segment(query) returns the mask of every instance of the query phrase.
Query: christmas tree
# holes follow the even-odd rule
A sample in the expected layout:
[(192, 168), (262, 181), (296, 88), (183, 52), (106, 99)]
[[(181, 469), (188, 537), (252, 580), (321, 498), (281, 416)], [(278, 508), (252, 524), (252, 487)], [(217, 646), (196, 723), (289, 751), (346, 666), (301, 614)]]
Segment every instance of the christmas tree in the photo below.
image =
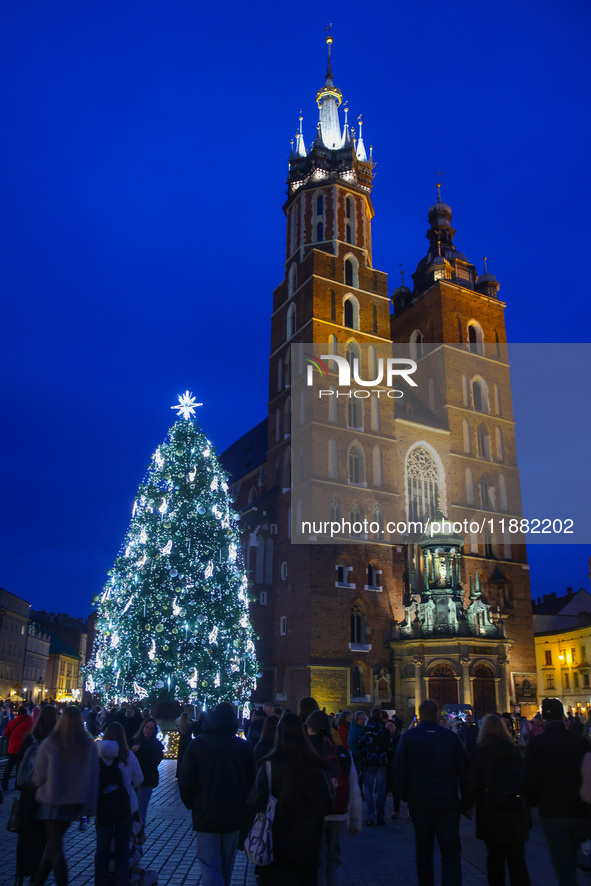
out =
[(131, 523), (102, 595), (96, 598), (97, 610), (95, 652), (87, 671), (87, 688), (110, 700), (172, 699), (210, 705), (224, 699), (243, 704), (248, 700), (256, 682), (257, 669), (253, 632), (248, 617), (248, 578), (243, 568), (236, 519), (229, 500), (226, 477), (209, 442), (194, 421), (195, 399), (188, 391), (179, 400), (179, 418), (153, 456), (134, 503)]

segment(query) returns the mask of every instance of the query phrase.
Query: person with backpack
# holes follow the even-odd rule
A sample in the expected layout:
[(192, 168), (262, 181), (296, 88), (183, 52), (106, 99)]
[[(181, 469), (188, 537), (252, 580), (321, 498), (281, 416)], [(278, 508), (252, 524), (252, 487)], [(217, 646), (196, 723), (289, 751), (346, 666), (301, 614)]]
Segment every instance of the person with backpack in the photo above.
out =
[(63, 851), (63, 837), (70, 824), (81, 815), (94, 815), (98, 793), (98, 756), (95, 744), (86, 733), (79, 709), (74, 704), (65, 708), (51, 733), (40, 745), (35, 761), (33, 780), (37, 788), (35, 796), (39, 804), (38, 818), (45, 822), (46, 842), (43, 858), (34, 879), (35, 886), (42, 886), (53, 869), (56, 886), (68, 886), (67, 866)]
[(331, 813), (325, 817), (322, 842), (321, 865), (319, 883), (323, 886), (337, 886), (339, 869), (342, 864), (341, 841), (347, 830), (352, 837), (361, 830), (362, 808), (361, 795), (356, 772), (350, 752), (343, 746), (336, 745), (332, 738), (329, 717), (321, 711), (316, 711), (309, 716), (306, 722), (308, 734), (313, 748), (322, 759), (329, 769), (335, 794)]
[(105, 731), (103, 740), (96, 743), (99, 757), (99, 786), (96, 818), (95, 822), (97, 839), (95, 858), (95, 886), (108, 886), (109, 866), (112, 840), (115, 845), (115, 886), (129, 886), (129, 847), (132, 825), (132, 815), (139, 809), (135, 790), (143, 783), (144, 777), (138, 761), (133, 752), (128, 749), (124, 727), (119, 722), (112, 722)]
[(164, 747), (157, 737), (157, 721), (149, 715), (143, 722), (135, 738), (131, 749), (136, 756), (144, 776), (142, 785), (137, 789), (137, 795), (139, 811), (143, 826), (145, 826), (147, 811), (153, 790), (159, 784), (159, 775), (158, 768), (164, 756)]
[(386, 783), (388, 763), (388, 747), (390, 739), (390, 734), (382, 722), (382, 712), (380, 708), (374, 707), (357, 743), (357, 747), (363, 756), (364, 788), (367, 807), (367, 817), (366, 824), (369, 828), (375, 825), (377, 816), (377, 825), (382, 827), (385, 823), (384, 811), (386, 791)]
[(9, 791), (9, 780), (12, 769), (16, 767), (16, 776), (18, 773), (18, 762), (20, 749), (27, 735), (32, 731), (33, 721), (26, 707), (21, 706), (18, 711), (17, 717), (7, 723), (4, 732), (4, 738), (8, 738), (8, 761), (4, 769), (2, 784), (2, 791)]
[(26, 737), (21, 748), (21, 759), (17, 777), (17, 788), (20, 792), (17, 835), (15, 886), (22, 886), (24, 877), (31, 876), (36, 872), (42, 858), (45, 845), (45, 830), (42, 822), (37, 818), (38, 804), (35, 798), (36, 787), (33, 780), (33, 774), (36, 756), (42, 741), (51, 733), (57, 722), (57, 710), (53, 706), (45, 705), (41, 710), (35, 724), (33, 733)]

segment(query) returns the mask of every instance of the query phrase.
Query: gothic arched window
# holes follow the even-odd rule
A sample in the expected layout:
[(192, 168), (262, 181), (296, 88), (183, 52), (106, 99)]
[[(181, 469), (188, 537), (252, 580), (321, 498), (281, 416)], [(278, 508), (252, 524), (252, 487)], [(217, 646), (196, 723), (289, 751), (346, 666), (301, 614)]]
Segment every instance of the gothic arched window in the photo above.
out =
[(353, 670), (352, 677), (352, 697), (356, 699), (363, 699), (365, 696), (365, 687), (362, 669), (360, 665), (356, 665)]
[(347, 411), (348, 409), (348, 427), (356, 429), (363, 429), (363, 413), (362, 402), (356, 398), (351, 398), (348, 402)]
[(345, 285), (349, 286), (353, 286), (353, 267), (350, 257), (345, 262)]
[(359, 329), (359, 304), (356, 298), (352, 295), (348, 295), (344, 301), (344, 326), (351, 329)]
[(316, 205), (316, 214), (319, 215), (323, 215), (324, 210), (323, 201), (323, 195), (319, 195), (317, 198)]
[(406, 464), (408, 514), (410, 520), (425, 520), (436, 517), (438, 507), (438, 497), (441, 486), (441, 480), (438, 465), (431, 451), (424, 445), (418, 445), (408, 453)]
[(333, 497), (331, 504), (330, 518), (332, 522), (336, 522), (340, 523), (341, 517), (342, 512), (340, 499), (337, 497)]
[(480, 324), (473, 320), (471, 320), (468, 325), (469, 348), (472, 353), (483, 355), (484, 353), (483, 332)]
[(351, 633), (351, 644), (366, 644), (366, 627), (365, 620), (363, 613), (359, 604), (355, 604), (351, 611), (350, 619)]
[(323, 222), (318, 222), (316, 228), (316, 242), (322, 242), (324, 239)]
[(348, 470), (349, 482), (356, 485), (364, 482), (365, 478), (365, 473), (363, 453), (360, 447), (354, 444), (350, 447), (348, 461)]
[(356, 358), (359, 366), (360, 360), (360, 349), (358, 345), (355, 341), (351, 341), (347, 343), (346, 350), (346, 358), (352, 370), (353, 368), (353, 362)]

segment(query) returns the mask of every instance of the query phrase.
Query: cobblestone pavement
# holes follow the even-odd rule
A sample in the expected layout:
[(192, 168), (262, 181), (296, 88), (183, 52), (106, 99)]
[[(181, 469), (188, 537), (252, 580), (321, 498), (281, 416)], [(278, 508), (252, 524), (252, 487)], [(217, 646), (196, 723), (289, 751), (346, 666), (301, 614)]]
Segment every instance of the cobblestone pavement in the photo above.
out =
[[(180, 802), (175, 776), (175, 761), (164, 761), (161, 766), (161, 784), (154, 792), (148, 812), (147, 835), (141, 867), (158, 871), (160, 886), (199, 886), (201, 878), (196, 858), (196, 844), (189, 813)], [(340, 886), (416, 886), (413, 831), (403, 804), (401, 817), (393, 822), (389, 820), (390, 808), (386, 807), (388, 821), (384, 828), (365, 829), (358, 835), (345, 841), (343, 849), (343, 867)], [(74, 823), (66, 834), (65, 843), (71, 886), (92, 886), (95, 834), (92, 822), (83, 833)], [(483, 843), (474, 838), (474, 822), (462, 819), (463, 886), (486, 884), (486, 855)], [(533, 886), (553, 886), (556, 882), (539, 825), (535, 822), (527, 847), (527, 859)], [(14, 864), (16, 848), (16, 835), (6, 831), (6, 824), (15, 791), (4, 794), (4, 803), (0, 807), (0, 886), (12, 886), (14, 879)], [(254, 870), (239, 851), (231, 886), (255, 886)], [(581, 886), (591, 886), (591, 876), (580, 873)], [(441, 876), (436, 874), (436, 883)]]

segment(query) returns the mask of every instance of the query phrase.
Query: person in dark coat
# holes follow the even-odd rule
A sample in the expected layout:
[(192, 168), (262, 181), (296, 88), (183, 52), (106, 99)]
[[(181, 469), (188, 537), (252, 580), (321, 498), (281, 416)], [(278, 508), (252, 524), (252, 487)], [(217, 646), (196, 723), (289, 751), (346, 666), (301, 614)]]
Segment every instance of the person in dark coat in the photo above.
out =
[(193, 731), (195, 723), (191, 718), (188, 712), (183, 712), (176, 722), (177, 727), (179, 731), (179, 740), (177, 754), (176, 779), (178, 779), (184, 754), (193, 737)]
[(464, 747), (469, 755), (475, 750), (477, 744), (479, 733), (479, 729), (475, 722), (473, 714), (467, 713), (463, 724), (458, 733)]
[(201, 733), (189, 744), (184, 755), (178, 781), (182, 802), (192, 813), (193, 828), (197, 833), (197, 855), (202, 872), (203, 886), (223, 883), (229, 886), (233, 870), (240, 829), (246, 810), (247, 798), (255, 777), (255, 767), (252, 747), (249, 742), (239, 738), (236, 734), (238, 724), (234, 708), (229, 702), (221, 702), (205, 719)]
[(258, 765), (263, 757), (270, 753), (274, 745), (277, 727), (280, 719), (273, 715), (266, 718), (264, 722), (261, 737), (254, 749), (254, 754), (255, 764)]
[(545, 698), (542, 702), (542, 717), (545, 722), (544, 733), (531, 737), (525, 752), (524, 785), (526, 795), (531, 805), (539, 807), (540, 819), (555, 872), (560, 884), (573, 884), (577, 882), (577, 855), (579, 844), (591, 836), (591, 807), (580, 799), (581, 769), (584, 757), (591, 749), (587, 740), (567, 730), (565, 726), (563, 705), (558, 698)]
[(487, 850), (487, 874), (489, 886), (505, 886), (505, 864), (508, 868), (511, 886), (529, 886), (530, 880), (525, 859), (525, 843), (529, 835), (529, 813), (522, 787), (523, 765), (522, 753), (516, 746), (503, 720), (496, 715), (492, 714), (484, 717), (479, 731), (478, 742), (470, 758), (466, 801), (476, 806), (476, 838), (484, 840)]
[(274, 749), (260, 765), (257, 773), (255, 786), (249, 800), (256, 812), (266, 810), (268, 794), (267, 766), (270, 766), (272, 795), (278, 800), (272, 829), (273, 847), (273, 862), (257, 870), (259, 886), (311, 886), (317, 882), (317, 872), (320, 865), (321, 846), (325, 816), (331, 812), (331, 785), (328, 769), (313, 748), (297, 714), (285, 713), (278, 724)]
[(148, 807), (154, 787), (158, 786), (159, 780), (158, 767), (163, 758), (164, 750), (162, 743), (157, 739), (157, 721), (151, 716), (143, 720), (140, 730), (135, 737), (132, 749), (140, 765), (144, 778), (142, 785), (136, 790), (138, 809), (142, 822), (145, 826)]
[(388, 748), (390, 740), (390, 734), (382, 722), (382, 712), (380, 708), (374, 707), (357, 743), (357, 749), (362, 753), (363, 767), (363, 782), (365, 794), (367, 816), (366, 825), (370, 827), (376, 824), (380, 826), (385, 824), (384, 813), (388, 764)]
[(394, 786), (403, 801), (407, 801), (415, 832), (417, 874), (419, 886), (432, 886), (434, 879), (433, 850), (436, 836), (441, 854), (443, 886), (460, 886), (462, 881), (459, 824), (460, 812), (467, 808), (464, 796), (466, 792), (467, 756), (460, 740), (452, 731), (439, 725), (439, 705), (433, 699), (426, 699), (419, 706), (419, 722), (416, 727), (406, 731), (400, 739), (394, 758)]

